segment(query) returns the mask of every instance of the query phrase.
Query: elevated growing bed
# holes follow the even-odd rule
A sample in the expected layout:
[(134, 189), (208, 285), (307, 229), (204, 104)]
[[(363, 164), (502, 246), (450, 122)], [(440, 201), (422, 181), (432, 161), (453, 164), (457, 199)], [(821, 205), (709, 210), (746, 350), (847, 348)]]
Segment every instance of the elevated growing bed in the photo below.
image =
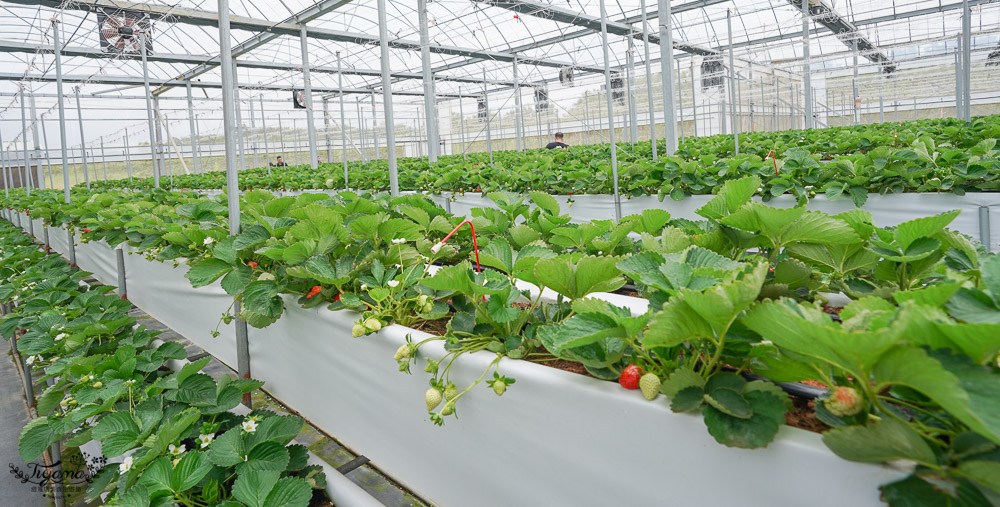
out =
[[(408, 335), (415, 341), (430, 335), (395, 324), (370, 337), (351, 339), (351, 326), (358, 316), (352, 312), (302, 308), (288, 295), (282, 318), (266, 329), (249, 329), (252, 376), (266, 382), (270, 393), (421, 496), (439, 505), (616, 505), (625, 501), (642, 505), (722, 505), (745, 499), (759, 505), (879, 506), (878, 485), (902, 478), (907, 472), (887, 466), (842, 461), (823, 445), (818, 434), (786, 426), (767, 449), (745, 450), (724, 447), (714, 441), (698, 416), (671, 413), (665, 396), (648, 403), (638, 392), (626, 392), (614, 384), (524, 361), (502, 360), (500, 370), (518, 381), (502, 399), (485, 388), (474, 390), (459, 407), (458, 418), (441, 427), (433, 426), (424, 408), (425, 375), (399, 373), (391, 356)], [(128, 297), (133, 303), (231, 366), (236, 364), (234, 327), (221, 325), (217, 339), (208, 334), (232, 300), (217, 284), (194, 290), (184, 277), (187, 267), (147, 260), (123, 246)], [(117, 285), (116, 254), (113, 247), (98, 241), (77, 246), (77, 264), (106, 284)], [(487, 352), (460, 357), (452, 370), (457, 382), (471, 383), (495, 356)], [(439, 344), (420, 349), (437, 357), (445, 353)], [(65, 255), (67, 244), (51, 241), (53, 249)], [(50, 237), (68, 237), (66, 230), (51, 228)]]

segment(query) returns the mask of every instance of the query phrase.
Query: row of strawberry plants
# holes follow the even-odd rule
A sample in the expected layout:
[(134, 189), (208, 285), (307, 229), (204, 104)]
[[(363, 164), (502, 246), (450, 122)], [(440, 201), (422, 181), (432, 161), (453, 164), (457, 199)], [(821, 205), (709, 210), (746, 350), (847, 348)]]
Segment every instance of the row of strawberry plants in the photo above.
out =
[[(737, 373), (751, 371), (780, 382), (814, 381), (830, 388), (815, 406), (816, 415), (831, 428), (823, 439), (838, 456), (859, 461), (912, 460), (921, 466), (915, 475), (882, 489), (889, 503), (903, 505), (911, 494), (966, 495), (984, 503), (994, 496), (1000, 423), (992, 408), (1000, 387), (997, 358), (1000, 347), (1000, 259), (946, 228), (958, 212), (919, 219), (891, 228), (877, 228), (863, 209), (833, 216), (800, 208), (778, 209), (750, 201), (761, 180), (752, 176), (730, 182), (699, 213), (705, 221), (677, 220), (661, 209), (615, 221), (571, 224), (551, 195), (533, 192), (533, 210), (521, 194), (491, 194), (498, 207), (472, 210), (479, 250), (465, 228), (445, 244), (440, 241), (462, 222), (419, 195), (401, 197), (311, 194), (280, 198), (261, 190), (242, 195), (242, 233), (228, 237), (224, 207), (215, 200), (165, 192), (96, 194), (74, 206), (62, 206), (55, 194), (39, 193), (10, 202), (19, 209), (81, 229), (86, 240), (126, 241), (153, 258), (191, 264), (187, 276), (196, 288), (221, 279), (222, 288), (243, 302), (240, 316), (254, 327), (265, 327), (280, 318), (285, 303), (280, 294), (298, 295), (301, 306), (358, 310), (355, 336), (375, 333), (390, 322), (415, 327), (442, 321), (445, 330), (428, 340), (444, 340), (449, 358), (423, 361), (430, 385), (425, 397), (432, 421), (440, 423), (456, 412), (457, 403), (482, 382), (501, 396), (515, 380), (500, 374), (501, 358), (544, 360), (558, 358), (581, 363), (594, 376), (641, 388), (651, 401), (664, 393), (675, 412), (701, 411), (710, 434), (726, 446), (763, 447), (773, 439), (791, 405), (786, 394), (768, 382), (747, 381)], [(459, 356), (475, 351), (495, 352), (496, 358), (476, 382), (461, 388), (450, 381), (449, 370)], [(649, 304), (643, 313), (609, 304), (600, 294), (621, 288), (628, 279)], [(826, 291), (842, 292), (854, 298), (835, 323), (820, 308)], [(403, 372), (417, 364), (424, 341), (401, 346), (394, 357)], [(478, 270), (467, 259), (474, 257), (488, 269)], [(559, 294), (546, 299), (539, 288)]]
[[(741, 155), (734, 155), (731, 137), (686, 138), (674, 157), (665, 157), (656, 162), (650, 160), (648, 143), (620, 146), (619, 185), (624, 196), (657, 195), (679, 200), (692, 195), (709, 194), (718, 184), (752, 174), (763, 179), (757, 194), (767, 199), (789, 193), (802, 199), (824, 193), (831, 199), (850, 198), (860, 207), (871, 193), (932, 192), (965, 193), (1000, 189), (1000, 165), (995, 141), (1000, 135), (1000, 117), (986, 117), (965, 125), (953, 120), (929, 120), (898, 126), (890, 124), (770, 133), (752, 133), (744, 136)], [(399, 160), (400, 189), (439, 193), (543, 190), (559, 194), (610, 194), (613, 186), (608, 145), (590, 145), (561, 150), (532, 150), (523, 154), (512, 151), (494, 153), (493, 164), (487, 154), (443, 157), (436, 164), (417, 158)], [(239, 177), (242, 189), (264, 188), (289, 190), (343, 188), (345, 184), (341, 164), (324, 164), (316, 172), (307, 167), (245, 170)], [(381, 192), (389, 188), (386, 162), (350, 163), (349, 187)], [(173, 188), (205, 189), (224, 188), (224, 172), (173, 177)], [(97, 188), (115, 188), (128, 185), (128, 181), (96, 182)], [(138, 189), (152, 187), (151, 178), (133, 182)]]
[(304, 426), (302, 418), (257, 410), (242, 418), (230, 412), (244, 396), (262, 385), (260, 381), (223, 376), (217, 381), (200, 371), (210, 358), (187, 364), (175, 372), (165, 367), (168, 361), (186, 358), (184, 347), (177, 342), (155, 343), (157, 332), (148, 330), (129, 315), (130, 303), (114, 295), (112, 287), (81, 284), (86, 273), (70, 267), (63, 259), (41, 252), (32, 239), (8, 223), (0, 223), (0, 300), (11, 303), (14, 310), (0, 318), (0, 335), (15, 342), (35, 380), (47, 380), (50, 385), (37, 397), (37, 417), (25, 426), (18, 441), (19, 456), (26, 461), (35, 460), (56, 441), (72, 448), (97, 440), (106, 458), (120, 457), (120, 463), (103, 467), (86, 492), (88, 502), (107, 492), (109, 504), (127, 506), (172, 505), (308, 505), (316, 489), (323, 489), (326, 480), (319, 466), (306, 466), (307, 451), (302, 445), (288, 445)]

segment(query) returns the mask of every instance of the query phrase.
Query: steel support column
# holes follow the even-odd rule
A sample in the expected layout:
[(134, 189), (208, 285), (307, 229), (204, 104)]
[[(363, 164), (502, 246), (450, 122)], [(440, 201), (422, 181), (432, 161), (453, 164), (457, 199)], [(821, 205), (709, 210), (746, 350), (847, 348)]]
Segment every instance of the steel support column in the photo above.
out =
[(655, 125), (655, 112), (652, 87), (652, 78), (650, 49), (647, 17), (646, 0), (641, 0), (640, 4), (641, 12), (642, 35), (644, 50), (644, 62), (646, 77), (647, 103), (649, 118), (649, 124), (651, 147), (652, 160), (657, 162), (658, 158), (657, 141)]
[(491, 120), (486, 79), (486, 72), (483, 68), (483, 98), (486, 114), (486, 135), (487, 151), (489, 152), (490, 164), (494, 163), (491, 134)]
[[(266, 118), (265, 114), (263, 96), (259, 97), (260, 112), (262, 120), (262, 133), (265, 156), (264, 167), (266, 168), (268, 176), (271, 177), (271, 163), (269, 151), (269, 147), (267, 138), (268, 136), (266, 124)], [(252, 107), (252, 101), (251, 103), (251, 109)]]
[(390, 193), (394, 197), (399, 195), (399, 190), (397, 168), (393, 111), (391, 88), (391, 73), (388, 41), (386, 0), (378, 0), (377, 4), (378, 10), (378, 16), (382, 82), (386, 131), (387, 156), (390, 184)]
[(132, 184), (133, 180), (133, 174), (129, 150), (129, 135), (126, 127), (124, 130), (124, 152), (126, 163), (126, 167), (129, 179), (130, 185)]
[(852, 86), (853, 92), (854, 124), (857, 125), (861, 123), (860, 102), (859, 78), (858, 59), (858, 41), (856, 37), (853, 42), (853, 75)]
[(20, 95), (22, 134), (23, 156), (23, 168), (24, 178), (21, 183), (25, 185), (26, 192), (29, 197), (31, 194), (31, 190), (34, 185), (33, 180), (31, 159), (29, 155), (28, 140), (28, 130), (26, 118), (26, 106), (27, 98), (25, 94), (26, 87), (22, 86)]
[[(235, 110), (238, 106), (236, 97), (235, 70), (232, 57), (228, 0), (218, 0), (221, 67), (222, 78), (223, 124), (225, 147), (226, 186), (230, 235), (240, 234), (240, 198), (236, 157), (238, 132), (235, 125), (236, 117)], [(239, 317), (240, 309), (240, 301), (235, 301), (233, 310), (236, 317), (233, 322), (236, 327), (237, 344), (237, 370), (240, 378), (250, 378), (250, 361), (246, 322)], [(251, 404), (249, 395), (244, 395), (243, 402), (247, 407)]]
[(33, 92), (29, 91), (29, 101), (32, 129), (34, 158), (36, 166), (36, 173), (33, 175), (36, 177), (37, 187), (44, 190), (46, 188), (45, 183), (44, 171), (42, 163), (39, 133), (39, 125), (34, 96)]
[[(605, 5), (605, 0), (600, 0), (602, 47), (603, 52), (607, 110), (608, 114), (609, 130), (614, 199), (615, 203), (615, 219), (620, 221), (622, 216), (619, 190), (618, 173), (617, 150), (615, 139), (613, 105), (613, 100), (611, 90), (611, 77), (609, 65), (610, 61), (608, 44), (607, 21), (607, 15)], [(660, 0), (660, 6), (669, 0)], [(667, 68), (672, 68), (668, 60)]]
[[(522, 133), (521, 129), (522, 123), (522, 110), (520, 86), (518, 76), (517, 56), (515, 53), (512, 64), (514, 87), (515, 109), (515, 138), (517, 151), (522, 152), (523, 154), (524, 148), (522, 138)], [(610, 97), (610, 88), (608, 88), (609, 92)]]
[(329, 100), (325, 96), (322, 101), (324, 126), (324, 133), (327, 156), (327, 163), (333, 163), (332, 145), (330, 131)]
[(107, 173), (107, 169), (106, 156), (103, 139), (103, 136), (100, 136), (100, 143), (102, 163), (103, 178), (106, 183), (108, 180)]
[(193, 170), (195, 174), (199, 174), (199, 162), (197, 153), (198, 139), (195, 133), (196, 131), (195, 124), (196, 120), (194, 114), (192, 91), (191, 83), (189, 80), (186, 87), (187, 95), (187, 101), (189, 120), (190, 139)]
[(963, 0), (963, 10), (962, 23), (963, 27), (962, 34), (964, 42), (962, 47), (963, 51), (963, 93), (964, 97), (963, 104), (963, 112), (964, 120), (971, 121), (971, 103), (972, 99), (971, 88), (971, 46), (972, 42), (971, 35), (971, 11), (968, 0)]
[(318, 169), (318, 159), (317, 138), (315, 128), (312, 89), (310, 75), (308, 52), (308, 38), (306, 25), (302, 24), (300, 38), (302, 53), (302, 69), (307, 121), (307, 132), (309, 144), (309, 152), (310, 156), (309, 163), (310, 167), (314, 170)]
[(660, 57), (662, 84), (666, 146), (665, 153), (669, 156), (674, 155), (678, 144), (677, 140), (673, 64), (673, 52), (672, 19), (670, 0), (658, 0), (658, 17), (660, 41)]
[(340, 93), (339, 100), (340, 112), (341, 147), (344, 173), (344, 187), (349, 188), (347, 152), (346, 137), (346, 122), (345, 115), (344, 94), (343, 92), (341, 52), (337, 50), (338, 86)]
[(805, 129), (813, 129), (813, 110), (811, 97), (812, 93), (810, 63), (810, 36), (809, 23), (811, 15), (809, 9), (809, 0), (801, 0), (802, 23), (803, 39), (803, 79), (804, 91), (806, 99), (804, 104), (805, 108)]
[[(140, 43), (140, 48), (144, 87), (146, 99), (146, 103), (150, 143), (150, 151), (151, 155), (154, 184), (154, 188), (160, 188), (160, 171), (156, 154), (157, 148), (156, 129), (154, 121), (154, 117), (152, 101), (152, 95), (149, 78), (148, 67), (146, 37), (144, 32), (139, 31)], [(68, 187), (68, 176), (67, 178), (67, 189)], [(64, 121), (61, 116), (61, 123)], [(65, 138), (63, 142), (65, 145)]]
[(246, 170), (247, 166), (245, 147), (243, 134), (244, 130), (241, 116), (240, 91), (238, 77), (234, 59), (231, 66), (232, 74), (233, 100), (234, 98), (235, 125), (237, 137), (238, 156), (239, 168), (241, 171)]
[(433, 77), (430, 55), (430, 42), (428, 30), (427, 7), (427, 0), (418, 0), (417, 4), (421, 60), (424, 94), (424, 100), (428, 153), (428, 161), (432, 163), (437, 162), (438, 154), (440, 147), (438, 140), (438, 121), (436, 111), (435, 85)]
[(729, 77), (732, 108), (732, 123), (734, 139), (735, 154), (739, 156), (739, 142), (740, 126), (738, 122), (738, 116), (739, 106), (737, 96), (737, 88), (738, 84), (736, 80), (734, 57), (733, 46), (731, 10), (727, 10), (727, 24), (729, 47)]
[(627, 93), (629, 108), (628, 114), (629, 122), (629, 141), (633, 144), (638, 141), (637, 108), (637, 103), (635, 93), (636, 74), (635, 67), (635, 52), (634, 39), (631, 34), (628, 38), (627, 61)]

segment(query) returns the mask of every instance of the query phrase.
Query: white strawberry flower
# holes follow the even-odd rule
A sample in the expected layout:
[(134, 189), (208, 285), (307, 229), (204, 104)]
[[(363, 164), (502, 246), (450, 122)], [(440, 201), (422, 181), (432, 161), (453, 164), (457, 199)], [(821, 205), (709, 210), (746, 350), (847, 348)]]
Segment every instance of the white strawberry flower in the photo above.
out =
[(200, 444), (200, 448), (204, 449), (210, 445), (214, 438), (215, 434), (214, 432), (209, 434), (200, 434), (198, 438)]
[(397, 280), (391, 280), (386, 283), (390, 286), (388, 287), (393, 287), (393, 288), (398, 286), (400, 282)]
[(59, 333), (53, 340), (57, 342), (60, 341), (68, 336), (68, 334), (66, 333)]
[[(36, 356), (28, 356), (25, 360), (26, 365), (31, 365), (35, 362), (36, 358)], [(40, 358), (41, 360), (41, 356), (37, 356), (39, 360)]]
[(186, 451), (186, 446), (183, 444), (179, 446), (175, 446), (174, 444), (169, 444), (168, 449), (169, 453), (173, 455), (180, 455)]
[(393, 244), (401, 244), (406, 242), (405, 238), (395, 238), (397, 239), (392, 239), (391, 242)]
[(132, 468), (133, 462), (133, 456), (129, 456), (124, 459), (123, 463), (119, 464), (119, 471), (123, 474), (128, 472)]
[(214, 238), (210, 236), (208, 236), (203, 240), (203, 244), (206, 245), (210, 245), (214, 242)]
[(257, 422), (251, 419), (247, 419), (242, 424), (242, 430), (248, 433), (252, 433), (255, 432), (258, 426)]
[(365, 284), (363, 283), (360, 288), (362, 289), (360, 290), (367, 290), (368, 288), (367, 284)]
[(128, 386), (131, 386), (135, 384), (136, 381), (134, 379), (130, 379), (126, 381), (125, 380), (125, 384)]

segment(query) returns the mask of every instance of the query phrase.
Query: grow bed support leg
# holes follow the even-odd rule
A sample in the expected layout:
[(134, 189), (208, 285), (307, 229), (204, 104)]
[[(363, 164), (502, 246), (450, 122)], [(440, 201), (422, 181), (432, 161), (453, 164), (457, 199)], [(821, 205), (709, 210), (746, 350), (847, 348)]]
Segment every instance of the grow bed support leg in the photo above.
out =
[(75, 247), (75, 241), (74, 236), (72, 230), (68, 230), (69, 248), (69, 259), (71, 267), (77, 267)]
[(117, 265), (118, 295), (123, 299), (127, 300), (127, 291), (124, 253), (123, 248), (120, 246), (115, 249)]
[(987, 252), (992, 252), (991, 244), (989, 206), (979, 206), (979, 216), (980, 238), (982, 244), (986, 246)]
[[(234, 321), (236, 334), (237, 356), (237, 371), (239, 378), (247, 379), (251, 378), (250, 367), (250, 356), (249, 352), (247, 323), (242, 319), (238, 317), (241, 310), (241, 302), (236, 300), (233, 307), (234, 313), (237, 317)], [(252, 408), (251, 395), (248, 393), (243, 395), (242, 403), (248, 408)]]

